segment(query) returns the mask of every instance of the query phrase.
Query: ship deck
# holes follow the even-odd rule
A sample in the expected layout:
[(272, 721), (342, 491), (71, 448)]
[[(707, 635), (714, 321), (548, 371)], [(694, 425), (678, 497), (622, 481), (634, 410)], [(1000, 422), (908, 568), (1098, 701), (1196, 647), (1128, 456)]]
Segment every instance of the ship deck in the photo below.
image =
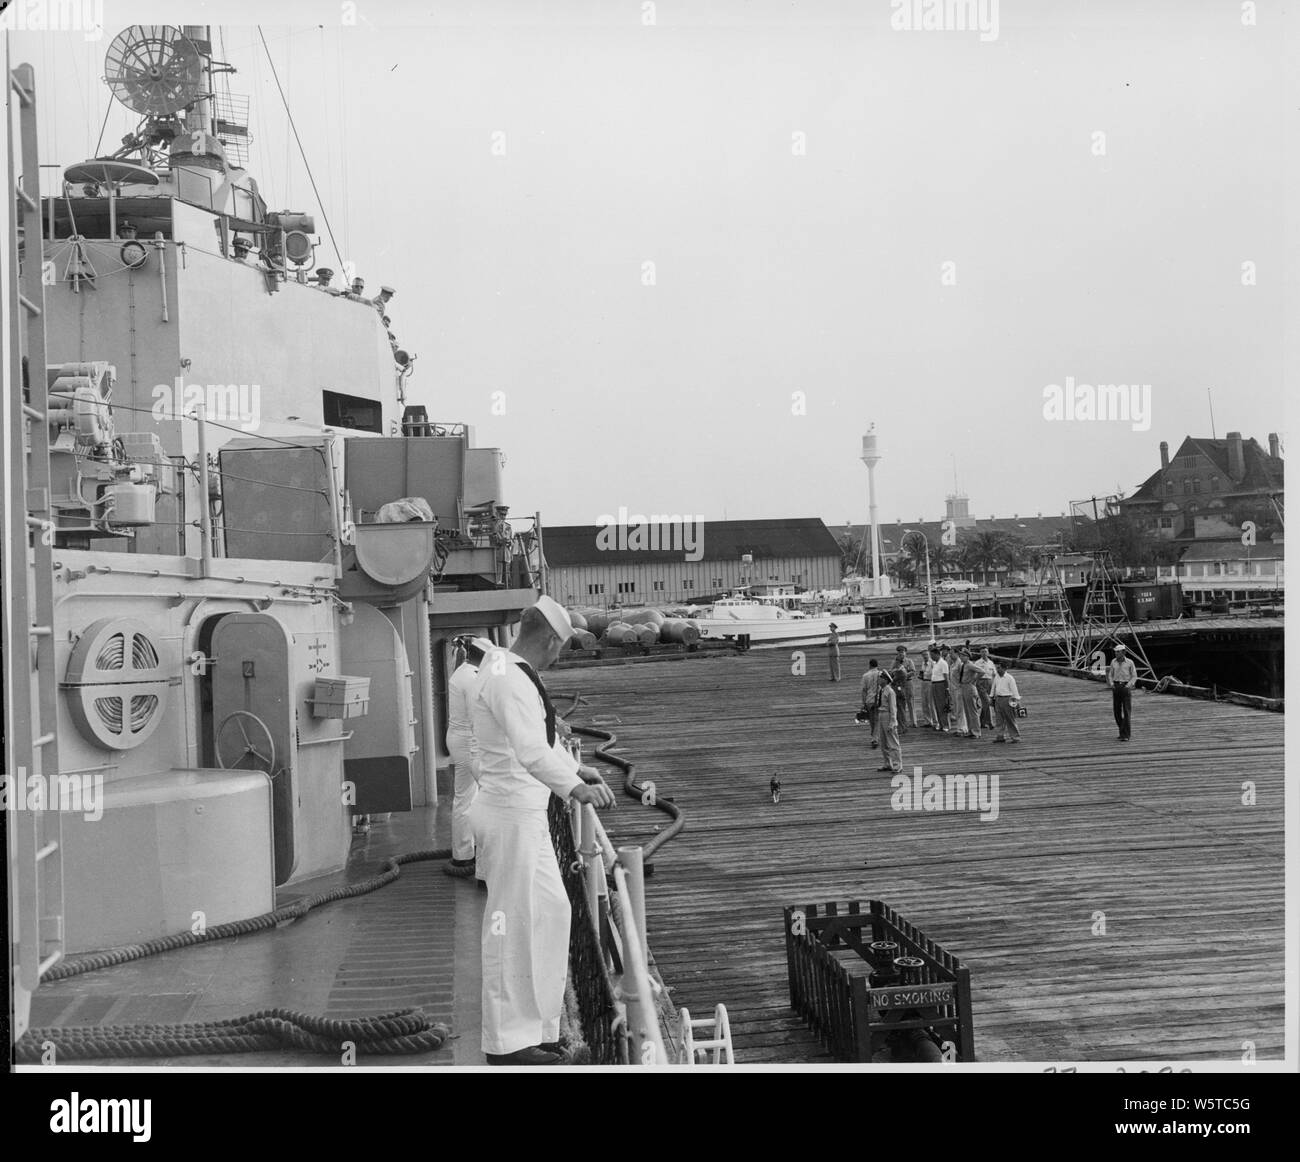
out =
[[(1000, 815), (984, 823), (975, 813), (893, 811), (889, 783), (864, 730), (851, 722), (867, 651), (861, 645), (844, 650), (844, 682), (831, 684), (823, 650), (808, 650), (808, 676), (794, 676), (791, 650), (551, 674), (547, 682), (556, 694), (581, 692), (586, 701), (570, 719), (617, 732), (620, 752), (682, 808), (687, 830), (660, 852), (647, 885), (650, 944), (674, 1002), (701, 1016), (726, 1003), (739, 1063), (824, 1062), (829, 1058), (788, 1006), (782, 906), (877, 897), (892, 906), (971, 969), (976, 1056), (984, 1061), (1239, 1060), (1251, 1042), (1259, 1059), (1281, 1058), (1283, 1047), (1283, 715), (1136, 691), (1131, 743), (1118, 743), (1105, 685), (1024, 670), (1015, 673), (1031, 717), (1020, 720), (1024, 741), (1014, 746), (913, 730), (903, 737), (904, 772), (998, 774)], [(624, 799), (607, 824), (614, 844), (645, 841), (664, 817)], [(783, 783), (781, 803), (771, 804), (767, 781), (776, 774)], [(1255, 784), (1255, 805), (1242, 805), (1246, 781)]]
[[(411, 1067), (485, 1066), (479, 1043), (480, 979), (479, 940), (484, 894), (471, 882), (443, 876), (440, 861), (405, 864), (397, 881), (369, 894), (328, 904), (283, 927), (170, 952), (40, 986), (32, 1001), (31, 1026), (122, 1026), (220, 1021), (276, 1006), (339, 1020), (414, 1008), (451, 1027), (452, 1035), (436, 1053), (357, 1058), (356, 1066)], [(279, 905), (377, 874), (386, 858), (399, 853), (449, 846), (450, 796), (441, 806), (377, 819), (368, 833), (355, 836), (346, 871), (283, 888), (276, 896)], [(310, 1069), (340, 1067), (340, 1060), (286, 1049), (281, 1051), (201, 1055), (108, 1058), (62, 1062), (82, 1068), (173, 1067)]]

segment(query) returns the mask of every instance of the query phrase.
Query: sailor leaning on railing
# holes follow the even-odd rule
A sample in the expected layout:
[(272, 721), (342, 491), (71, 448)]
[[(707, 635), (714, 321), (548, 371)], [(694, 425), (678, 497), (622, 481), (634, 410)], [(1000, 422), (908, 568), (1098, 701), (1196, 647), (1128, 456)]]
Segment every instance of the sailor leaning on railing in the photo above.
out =
[(472, 728), (478, 747), (479, 790), (470, 811), (479, 873), (486, 881), (488, 892), (482, 929), (482, 1049), (490, 1065), (547, 1065), (561, 1063), (558, 1042), (568, 961), (570, 906), (549, 836), (547, 806), (551, 792), (563, 799), (606, 808), (615, 806), (615, 796), (594, 768), (583, 766), (557, 741), (557, 715), (537, 672), (552, 666), (574, 631), (566, 610), (545, 595), (521, 616), (519, 637), (510, 650), (494, 649), (484, 656), (469, 702)]

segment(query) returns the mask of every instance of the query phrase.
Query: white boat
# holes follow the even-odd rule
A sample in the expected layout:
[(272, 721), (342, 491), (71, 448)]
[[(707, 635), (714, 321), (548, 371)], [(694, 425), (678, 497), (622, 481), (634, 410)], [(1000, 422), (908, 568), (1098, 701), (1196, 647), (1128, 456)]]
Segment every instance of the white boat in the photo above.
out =
[(757, 597), (739, 593), (720, 599), (690, 618), (699, 629), (702, 639), (709, 640), (746, 637), (752, 641), (775, 641), (822, 637), (829, 635), (832, 622), (844, 628), (842, 615), (820, 614), (811, 615), (798, 607), (800, 603), (798, 596)]

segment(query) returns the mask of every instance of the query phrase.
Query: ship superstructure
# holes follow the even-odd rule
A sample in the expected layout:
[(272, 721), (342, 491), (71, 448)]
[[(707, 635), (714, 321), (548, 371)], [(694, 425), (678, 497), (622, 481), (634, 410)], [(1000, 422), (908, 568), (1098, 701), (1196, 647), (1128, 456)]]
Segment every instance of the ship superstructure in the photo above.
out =
[[(29, 139), (13, 172), (22, 216), (11, 238), (9, 323), (21, 341), (9, 366), (6, 488), (26, 519), (5, 547), (28, 558), (27, 590), (10, 594), (6, 643), (32, 630), (31, 698), (6, 702), (11, 726), (33, 725), (9, 757), (65, 797), (60, 811), (45, 797), (14, 817), (9, 849), (17, 888), (17, 1028), (37, 979), (64, 955), (147, 940), (268, 911), (278, 888), (342, 868), (356, 818), (435, 802), (452, 635), (466, 631), (506, 640), (520, 611), (536, 600), (537, 529), (512, 530), (503, 497), (501, 451), (476, 447), (466, 424), (433, 422), (407, 396), (414, 359), (395, 339), (388, 316), (391, 288), (367, 298), (359, 280), (340, 288), (320, 263), (311, 214), (268, 209), (238, 150), (239, 129), (216, 102), (208, 29), (135, 26), (115, 38), (106, 65), (110, 89), (141, 116), (139, 129), (116, 154), (68, 166), (53, 189), (39, 189), (34, 132), (35, 75), (25, 66), (11, 75)], [(74, 791), (87, 810), (66, 810)]]

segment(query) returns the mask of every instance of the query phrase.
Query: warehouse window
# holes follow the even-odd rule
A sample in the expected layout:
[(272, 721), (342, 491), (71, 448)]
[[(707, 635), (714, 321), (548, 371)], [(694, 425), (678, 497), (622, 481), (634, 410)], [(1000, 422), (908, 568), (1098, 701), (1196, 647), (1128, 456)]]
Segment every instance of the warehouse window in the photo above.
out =
[(635, 582), (631, 581), (618, 583), (618, 593), (623, 594), (630, 594), (635, 593), (636, 589)]
[(605, 593), (605, 588), (604, 584), (588, 584), (588, 595), (597, 595)]
[(711, 581), (712, 586), (717, 587), (721, 587), (724, 583), (722, 578), (713, 578)]
[(1159, 518), (1159, 527), (1166, 529), (1171, 529), (1174, 523), (1172, 517), (1163, 517)]
[(654, 591), (663, 591), (665, 587), (665, 582), (657, 580), (652, 583), (652, 587)]
[(682, 589), (694, 589), (694, 579), (685, 579), (682, 583)]

